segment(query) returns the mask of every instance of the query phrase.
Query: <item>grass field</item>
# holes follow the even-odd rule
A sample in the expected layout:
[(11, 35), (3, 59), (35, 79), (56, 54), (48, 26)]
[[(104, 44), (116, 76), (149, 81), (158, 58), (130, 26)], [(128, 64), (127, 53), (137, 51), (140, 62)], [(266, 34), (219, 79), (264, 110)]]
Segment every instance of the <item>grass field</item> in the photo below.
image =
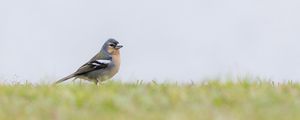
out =
[(135, 84), (110, 82), (100, 86), (85, 84), (86, 85), (73, 84), (53, 86), (49, 85), (6, 85), (0, 85), (0, 120), (22, 120), (26, 119), (35, 120), (63, 120), (67, 119), (72, 120), (93, 120), (91, 119), (106, 120), (114, 119), (119, 120), (160, 120), (164, 119), (171, 120), (296, 120), (300, 119), (300, 84), (296, 83), (289, 83), (275, 84), (271, 82), (250, 82), (246, 81), (238, 82), (224, 82), (212, 81), (189, 85), (163, 84), (147, 83), (149, 84)]

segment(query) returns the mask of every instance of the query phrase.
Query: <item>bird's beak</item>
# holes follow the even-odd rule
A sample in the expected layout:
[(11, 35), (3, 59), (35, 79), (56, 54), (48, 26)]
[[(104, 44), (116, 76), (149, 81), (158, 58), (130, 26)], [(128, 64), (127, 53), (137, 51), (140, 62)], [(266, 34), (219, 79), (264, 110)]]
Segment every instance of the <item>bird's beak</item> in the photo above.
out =
[(118, 45), (114, 48), (119, 49), (123, 47), (123, 45)]

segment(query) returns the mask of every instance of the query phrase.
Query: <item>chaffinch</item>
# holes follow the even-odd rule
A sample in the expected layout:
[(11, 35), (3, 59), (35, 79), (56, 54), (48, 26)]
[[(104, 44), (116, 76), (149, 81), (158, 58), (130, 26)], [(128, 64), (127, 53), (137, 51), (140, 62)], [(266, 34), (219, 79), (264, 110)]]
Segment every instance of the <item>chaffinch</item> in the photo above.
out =
[(120, 51), (119, 49), (123, 47), (123, 46), (119, 44), (119, 42), (114, 39), (108, 39), (104, 44), (101, 49), (100, 52), (96, 54), (93, 58), (83, 65), (75, 72), (66, 77), (62, 78), (53, 84), (57, 84), (72, 78), (78, 78), (90, 81), (95, 83), (96, 85), (101, 82), (111, 78), (119, 71), (121, 59), (120, 58)]

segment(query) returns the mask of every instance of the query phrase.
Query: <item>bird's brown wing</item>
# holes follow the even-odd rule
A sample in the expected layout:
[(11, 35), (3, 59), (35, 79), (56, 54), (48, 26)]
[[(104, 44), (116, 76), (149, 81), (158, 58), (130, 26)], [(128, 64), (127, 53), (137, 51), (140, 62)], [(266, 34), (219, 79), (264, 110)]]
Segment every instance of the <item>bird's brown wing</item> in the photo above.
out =
[[(92, 71), (106, 68), (108, 64), (100, 63), (96, 61), (99, 60), (110, 60), (112, 59), (110, 55), (102, 51), (101, 51), (97, 54), (91, 59), (86, 63), (79, 68), (74, 74), (75, 75), (79, 75), (87, 73)], [(97, 63), (97, 65), (93, 64), (96, 63)]]
[(104, 64), (100, 63), (102, 64), (98, 64), (96, 65), (92, 63), (99, 63), (96, 61), (92, 61), (90, 62), (89, 62), (80, 67), (74, 74), (77, 75), (85, 74), (86, 73), (97, 70), (106, 68), (108, 65), (109, 64)]
[(111, 56), (103, 49), (91, 59), (87, 63), (83, 65), (74, 73), (68, 76), (61, 79), (54, 83), (55, 84), (56, 84), (60, 83), (69, 79), (78, 76), (76, 75), (80, 75), (96, 70), (103, 69), (107, 67), (109, 63), (104, 63), (106, 62), (102, 63), (97, 61), (100, 60), (112, 60)]

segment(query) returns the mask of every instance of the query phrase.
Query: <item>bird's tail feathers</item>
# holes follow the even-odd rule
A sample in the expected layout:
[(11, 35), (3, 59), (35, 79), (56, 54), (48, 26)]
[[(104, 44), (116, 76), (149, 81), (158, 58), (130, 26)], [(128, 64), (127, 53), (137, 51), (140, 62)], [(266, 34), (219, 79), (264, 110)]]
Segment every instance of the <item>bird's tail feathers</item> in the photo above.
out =
[(55, 82), (54, 85), (57, 84), (58, 84), (67, 80), (75, 76), (76, 75), (72, 74), (70, 75), (65, 77)]

